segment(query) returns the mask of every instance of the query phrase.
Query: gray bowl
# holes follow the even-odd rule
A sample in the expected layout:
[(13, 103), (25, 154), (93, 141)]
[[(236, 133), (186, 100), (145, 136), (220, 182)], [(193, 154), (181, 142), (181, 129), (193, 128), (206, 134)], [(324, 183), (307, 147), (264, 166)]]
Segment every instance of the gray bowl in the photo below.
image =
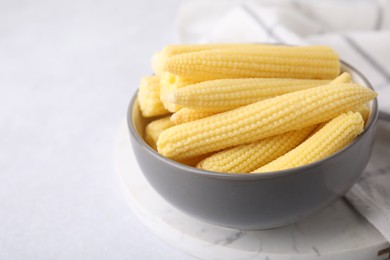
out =
[[(206, 171), (180, 164), (162, 156), (148, 146), (142, 137), (144, 128), (148, 121), (141, 116), (135, 94), (130, 103), (128, 113), (128, 125), (132, 146), (139, 165), (143, 173), (151, 185), (161, 196), (175, 207), (193, 217), (213, 224), (245, 230), (274, 228), (293, 223), (326, 207), (345, 194), (360, 177), (370, 157), (375, 136), (376, 124), (378, 113), (377, 99), (370, 102), (371, 114), (363, 133), (348, 146), (329, 157), (317, 162), (292, 169), (262, 174), (230, 174)], [(342, 70), (350, 73), (354, 81), (369, 88), (372, 88), (367, 80), (355, 69), (343, 62)]]

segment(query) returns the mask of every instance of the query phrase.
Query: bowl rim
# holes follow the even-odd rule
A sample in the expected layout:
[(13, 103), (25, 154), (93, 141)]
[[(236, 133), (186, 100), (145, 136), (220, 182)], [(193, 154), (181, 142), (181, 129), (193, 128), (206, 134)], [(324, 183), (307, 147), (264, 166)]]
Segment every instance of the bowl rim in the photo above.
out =
[[(187, 173), (205, 177), (218, 179), (248, 181), (268, 179), (276, 179), (298, 174), (303, 173), (308, 169), (315, 169), (328, 161), (346, 152), (363, 138), (374, 125), (377, 120), (379, 112), (377, 98), (373, 99), (371, 114), (368, 121), (365, 126), (364, 131), (348, 145), (335, 153), (320, 160), (315, 162), (289, 169), (263, 173), (254, 173), (250, 174), (246, 173), (226, 173), (204, 170), (182, 164), (161, 155), (147, 144), (139, 134), (133, 124), (133, 119), (132, 115), (134, 106), (137, 99), (138, 89), (133, 95), (129, 104), (127, 112), (127, 124), (131, 135), (141, 148), (143, 149), (152, 156), (161, 161), (171, 166), (179, 169)], [(340, 64), (359, 76), (368, 88), (375, 90), (365, 76), (353, 66), (346, 62), (340, 59)]]

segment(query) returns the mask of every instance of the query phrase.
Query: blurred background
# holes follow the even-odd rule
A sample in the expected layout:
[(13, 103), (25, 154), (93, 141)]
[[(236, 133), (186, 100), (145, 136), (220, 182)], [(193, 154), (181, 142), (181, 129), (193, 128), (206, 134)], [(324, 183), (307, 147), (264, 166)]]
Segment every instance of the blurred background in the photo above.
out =
[[(235, 15), (241, 16), (233, 10), (225, 16), (226, 20), (216, 24), (213, 30), (208, 31), (208, 22), (238, 3), (246, 1), (225, 1), (222, 6), (204, 1), (200, 4), (181, 6), (184, 1), (177, 0), (111, 1), (52, 1), (44, 0), (26, 1), (20, 0), (10, 1), (2, 0), (0, 4), (0, 224), (0, 259), (193, 259), (162, 241), (145, 228), (133, 214), (126, 203), (116, 172), (114, 160), (114, 144), (120, 125), (124, 122), (128, 102), (138, 86), (141, 77), (151, 73), (150, 60), (152, 54), (167, 44), (180, 41), (194, 41), (205, 42), (219, 39), (257, 41), (269, 36), (229, 38), (217, 33), (231, 30), (240, 33), (242, 27), (236, 26)], [(368, 16), (355, 15), (366, 26), (384, 28), (390, 24), (390, 20), (383, 13), (390, 8), (382, 8), (383, 1), (373, 1), (372, 7), (359, 9)], [(385, 68), (378, 62), (381, 72), (375, 79), (378, 85), (387, 86), (390, 80)], [(388, 51), (387, 42), (377, 41), (379, 49)], [(377, 57), (384, 60), (390, 60), (389, 53)], [(314, 37), (312, 42), (321, 42), (321, 37)], [(253, 18), (246, 28), (252, 29)], [(333, 6), (325, 13), (328, 17)], [(249, 21), (244, 19), (240, 22), (244, 24)], [(193, 21), (200, 21), (195, 27)], [(342, 17), (343, 13), (333, 13)], [(287, 32), (275, 31), (282, 34)]]
[(114, 142), (120, 126), (125, 119), (128, 102), (138, 86), (141, 76), (151, 74), (150, 57), (154, 52), (173, 40), (173, 25), (180, 0), (151, 1), (48, 1), (44, 0), (28, 1), (18, 0), (14, 1), (0, 1), (0, 213), (0, 259), (164, 259), (187, 259), (185, 255), (157, 238), (135, 218), (125, 200), (117, 175), (114, 163)]

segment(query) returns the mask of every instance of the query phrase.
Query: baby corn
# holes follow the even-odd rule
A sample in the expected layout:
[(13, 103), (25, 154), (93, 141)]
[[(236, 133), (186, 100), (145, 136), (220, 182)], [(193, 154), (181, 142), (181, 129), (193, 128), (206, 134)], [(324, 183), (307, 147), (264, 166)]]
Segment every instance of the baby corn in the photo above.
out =
[[(164, 64), (168, 58), (172, 57), (172, 56), (185, 53), (202, 51), (206, 50), (215, 49), (230, 48), (235, 47), (242, 46), (242, 44), (179, 44), (177, 45), (168, 45), (164, 47), (162, 51), (157, 53), (153, 55), (152, 60), (152, 67), (155, 73), (158, 74), (162, 73)], [(252, 44), (246, 44), (247, 46)]]
[(149, 76), (142, 78), (139, 89), (137, 97), (141, 112), (144, 117), (151, 117), (159, 115), (167, 114), (168, 112), (164, 107), (160, 99), (160, 78), (156, 76)]
[(161, 132), (173, 126), (173, 124), (170, 120), (170, 116), (155, 120), (151, 122), (146, 126), (145, 131), (145, 140), (153, 149), (157, 149), (157, 141)]
[(371, 110), (370, 109), (367, 105), (368, 104), (362, 104), (364, 105), (360, 105), (356, 107), (351, 111), (355, 112), (359, 112), (362, 116), (363, 119), (366, 124), (370, 115)]
[(165, 72), (161, 74), (160, 86), (161, 86), (160, 95), (160, 99), (163, 105), (167, 110), (171, 112), (176, 112), (182, 107), (178, 105), (173, 103), (169, 100), (171, 93), (175, 90), (194, 83), (193, 81), (190, 81), (179, 76), (168, 72)]
[(330, 84), (290, 93), (264, 100), (226, 112), (218, 114), (191, 122), (175, 126), (162, 132), (157, 142), (158, 152), (164, 156), (177, 159), (185, 159), (255, 141), (271, 136), (327, 121), (342, 113), (352, 109), (360, 104), (366, 103), (377, 95), (374, 91), (356, 84)]
[(169, 98), (171, 102), (182, 106), (205, 111), (216, 112), (222, 112), (253, 103), (258, 101), (264, 99), (287, 93), (327, 84), (331, 81), (329, 80), (318, 80), (274, 78), (247, 78), (243, 79), (224, 79), (208, 81), (190, 85), (173, 91)]
[[(364, 121), (366, 123), (368, 119), (370, 114), (370, 110), (368, 106), (365, 104), (358, 106), (351, 110), (354, 112), (358, 112), (361, 114)], [(347, 72), (345, 72), (343, 73), (331, 82), (332, 83), (350, 83), (351, 81), (351, 77), (349, 73)]]
[(193, 121), (210, 116), (215, 114), (217, 113), (204, 111), (195, 110), (183, 107), (172, 115), (170, 119), (176, 125)]
[(198, 82), (209, 80), (227, 78), (247, 78), (251, 77), (280, 78), (321, 79), (334, 79), (340, 73), (340, 68), (338, 55), (329, 47), (321, 46), (295, 47), (263, 45), (257, 45), (245, 46), (246, 45), (233, 48), (215, 49), (181, 54), (169, 57), (163, 65), (163, 70), (173, 73)]
[(344, 72), (332, 81), (330, 82), (333, 83), (351, 83), (351, 77), (349, 73), (348, 72)]
[(259, 172), (268, 172), (282, 170), (296, 167), (311, 163), (322, 159), (336, 152), (344, 147), (359, 135), (363, 130), (364, 122), (359, 112), (350, 112), (342, 114), (332, 120), (301, 144), (294, 149), (268, 164), (254, 171), (254, 173)]
[(201, 161), (197, 166), (197, 168), (211, 171), (233, 173), (248, 173), (272, 161), (286, 153), (301, 143), (316, 127), (316, 124), (305, 128), (266, 138), (254, 143), (239, 146), (219, 152)]

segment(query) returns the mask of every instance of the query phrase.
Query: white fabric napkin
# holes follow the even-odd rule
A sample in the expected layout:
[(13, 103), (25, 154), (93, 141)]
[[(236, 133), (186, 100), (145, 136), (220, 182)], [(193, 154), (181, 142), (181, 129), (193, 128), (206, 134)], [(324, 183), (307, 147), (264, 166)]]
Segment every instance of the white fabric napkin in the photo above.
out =
[[(339, 54), (341, 58), (354, 66), (365, 75), (379, 94), (378, 100), (381, 113), (380, 118), (390, 120), (390, 1), (309, 1), (301, 0), (257, 1), (193, 1), (185, 3), (180, 9), (176, 23), (176, 33), (177, 41), (181, 43), (246, 42), (280, 43), (300, 45), (321, 44), (332, 46)], [(381, 123), (381, 142), (388, 140), (388, 143), (376, 144), (382, 152), (374, 154), (375, 164), (370, 164), (360, 181), (353, 187), (346, 197), (364, 217), (365, 216), (390, 242), (390, 128)]]

